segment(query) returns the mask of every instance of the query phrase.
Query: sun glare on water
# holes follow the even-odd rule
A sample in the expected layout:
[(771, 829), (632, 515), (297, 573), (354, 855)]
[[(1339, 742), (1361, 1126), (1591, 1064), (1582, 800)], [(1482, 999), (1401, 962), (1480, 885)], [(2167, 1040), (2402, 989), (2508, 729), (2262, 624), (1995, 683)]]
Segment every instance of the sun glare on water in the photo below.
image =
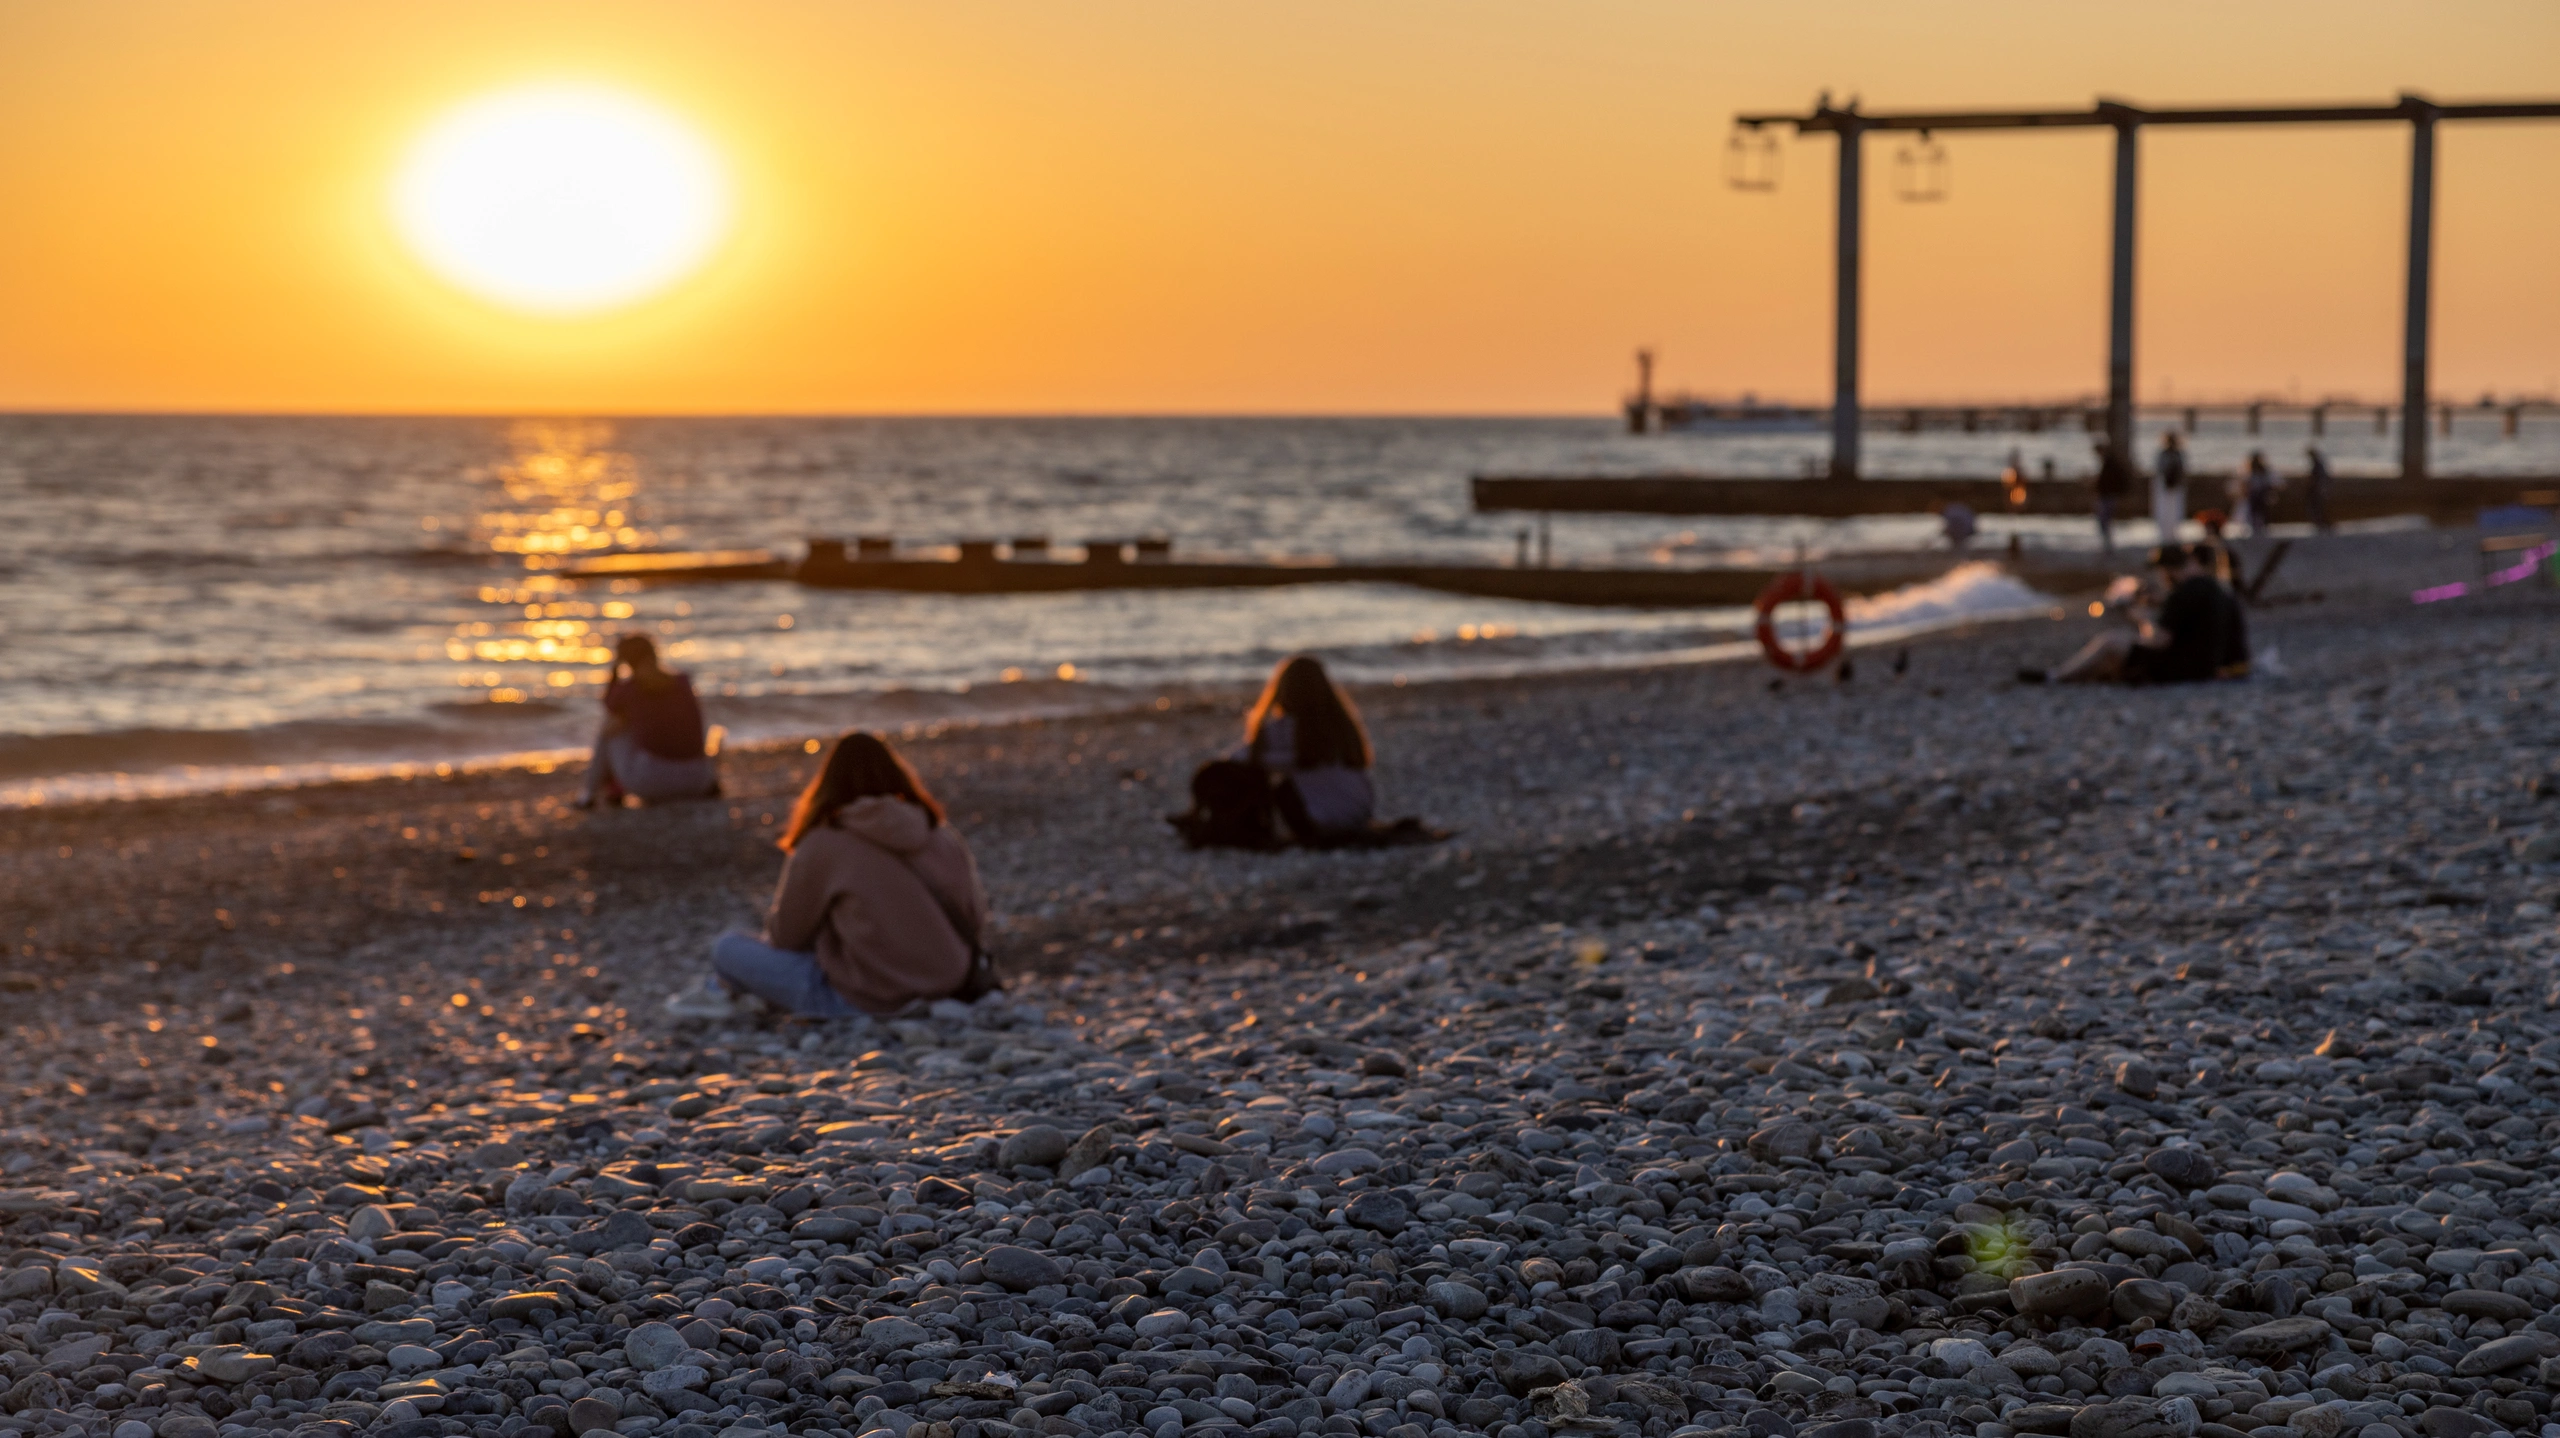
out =
[(649, 298), (700, 269), (729, 230), (730, 194), (719, 157), (703, 138), (676, 116), (636, 96), (600, 86), (555, 84), (510, 89), (469, 100), (438, 118), (411, 147), (391, 188), (391, 213), (402, 240), (437, 276), (474, 295), (514, 310), (543, 315), (587, 315)]

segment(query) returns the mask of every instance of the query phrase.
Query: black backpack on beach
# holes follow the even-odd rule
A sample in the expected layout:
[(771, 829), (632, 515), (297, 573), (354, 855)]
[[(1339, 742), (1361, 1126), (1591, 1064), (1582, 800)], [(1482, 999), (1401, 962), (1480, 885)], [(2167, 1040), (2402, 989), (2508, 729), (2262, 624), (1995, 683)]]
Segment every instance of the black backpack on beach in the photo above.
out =
[(1232, 760), (1215, 760), (1202, 765), (1191, 780), (1192, 810), (1166, 817), (1190, 849), (1217, 848), (1268, 850), (1280, 848), (1271, 778), (1261, 766)]

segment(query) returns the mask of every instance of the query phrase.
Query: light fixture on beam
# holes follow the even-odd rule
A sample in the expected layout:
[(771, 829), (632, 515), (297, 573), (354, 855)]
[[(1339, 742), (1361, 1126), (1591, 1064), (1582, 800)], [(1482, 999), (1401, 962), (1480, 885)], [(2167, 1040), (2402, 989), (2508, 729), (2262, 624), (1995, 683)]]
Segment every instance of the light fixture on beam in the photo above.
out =
[(1927, 131), (1922, 131), (1897, 152), (1894, 163), (1896, 195), (1901, 201), (1917, 203), (1943, 202), (1948, 196), (1948, 155), (1943, 143), (1935, 141)]
[(1776, 137), (1761, 126), (1737, 127), (1729, 138), (1724, 153), (1724, 179), (1730, 189), (1749, 192), (1774, 192), (1778, 187), (1781, 163)]

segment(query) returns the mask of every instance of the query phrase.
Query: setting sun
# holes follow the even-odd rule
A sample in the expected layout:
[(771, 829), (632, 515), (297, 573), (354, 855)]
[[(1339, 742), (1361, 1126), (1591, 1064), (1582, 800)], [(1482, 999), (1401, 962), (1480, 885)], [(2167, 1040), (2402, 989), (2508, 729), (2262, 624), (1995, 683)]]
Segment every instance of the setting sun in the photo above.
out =
[(417, 258), (442, 279), (479, 297), (521, 312), (556, 315), (587, 314), (643, 300), (695, 272), (713, 253), (729, 228), (729, 189), (718, 155), (683, 121), (634, 95), (588, 85), (537, 85), (469, 100), (439, 118), (409, 150), (391, 190), (391, 212), (401, 237)]

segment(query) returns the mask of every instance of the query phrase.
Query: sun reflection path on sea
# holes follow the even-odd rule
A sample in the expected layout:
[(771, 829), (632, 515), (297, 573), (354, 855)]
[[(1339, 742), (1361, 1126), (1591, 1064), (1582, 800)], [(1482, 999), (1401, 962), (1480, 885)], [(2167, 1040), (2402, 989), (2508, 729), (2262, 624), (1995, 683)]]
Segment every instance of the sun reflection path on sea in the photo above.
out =
[[(459, 686), (482, 691), (491, 703), (525, 703), (584, 684), (603, 684), (611, 656), (608, 632), (599, 623), (632, 619), (636, 607), (626, 599), (586, 597), (556, 572), (569, 559), (607, 552), (654, 547), (669, 535), (641, 524), (635, 510), (638, 471), (632, 455), (612, 448), (612, 425), (593, 421), (527, 420), (510, 427), (511, 458), (475, 476), (491, 493), (473, 522), (473, 540), (495, 554), (520, 556), (523, 574), (478, 588), (482, 616), (459, 624), (445, 646), (447, 658), (466, 666), (456, 675)], [(637, 592), (638, 584), (626, 581), (610, 585), (610, 593)]]

